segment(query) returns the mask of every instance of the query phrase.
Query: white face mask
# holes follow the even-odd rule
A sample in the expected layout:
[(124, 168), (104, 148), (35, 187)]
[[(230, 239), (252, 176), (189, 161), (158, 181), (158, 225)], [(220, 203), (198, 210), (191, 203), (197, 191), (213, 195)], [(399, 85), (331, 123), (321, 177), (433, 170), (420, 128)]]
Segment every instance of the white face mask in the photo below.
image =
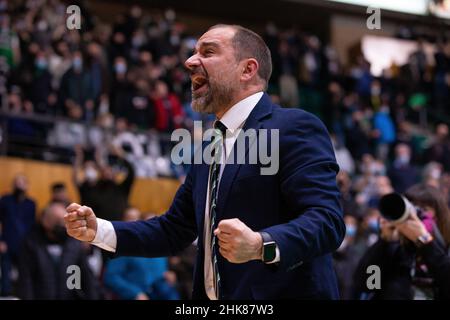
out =
[(437, 180), (441, 178), (441, 170), (437, 169), (432, 169), (430, 173), (431, 178), (435, 179)]
[(407, 155), (402, 155), (397, 157), (397, 162), (400, 164), (409, 164), (410, 160), (410, 157)]
[(97, 180), (98, 178), (98, 172), (94, 168), (88, 167), (85, 171), (85, 176), (88, 181), (93, 182)]

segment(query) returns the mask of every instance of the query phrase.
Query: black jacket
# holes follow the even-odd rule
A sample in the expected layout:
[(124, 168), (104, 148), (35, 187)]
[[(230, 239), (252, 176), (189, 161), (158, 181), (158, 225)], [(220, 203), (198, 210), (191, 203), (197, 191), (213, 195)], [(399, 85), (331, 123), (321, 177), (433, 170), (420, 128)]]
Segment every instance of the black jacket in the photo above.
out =
[[(435, 240), (421, 248), (417, 248), (411, 244), (407, 245), (403, 245), (398, 242), (387, 242), (380, 239), (367, 251), (360, 261), (354, 276), (354, 291), (353, 298), (360, 299), (364, 294), (374, 300), (401, 300), (405, 299), (409, 300), (414, 298), (413, 286), (413, 279), (411, 275), (411, 270), (416, 257), (419, 256), (428, 268), (428, 273), (432, 277), (433, 281), (432, 287), (435, 299), (450, 299), (450, 259), (440, 244)], [(367, 289), (366, 281), (370, 275), (366, 271), (369, 265), (376, 265), (380, 267), (381, 275), (381, 290), (371, 290)]]
[[(42, 227), (39, 226), (27, 237), (25, 241), (19, 256), (19, 271), (18, 294), (19, 298), (30, 300), (59, 300), (96, 299), (100, 298), (100, 287), (97, 280), (92, 273), (88, 266), (87, 259), (83, 248), (81, 242), (68, 236), (62, 244), (62, 253), (58, 263), (54, 260), (47, 250), (47, 245), (52, 244), (47, 238)], [(81, 278), (81, 288), (70, 290), (67, 285), (67, 280), (74, 272), (68, 272), (68, 267), (72, 265), (79, 266)]]
[(129, 204), (128, 200), (134, 180), (135, 174), (133, 166), (128, 161), (124, 160), (121, 162), (126, 168), (128, 173), (125, 179), (120, 183), (110, 180), (100, 180), (94, 185), (90, 185), (86, 182), (79, 186), (79, 191), (82, 203), (92, 208), (98, 217), (104, 219), (112, 221), (117, 220), (122, 220), (122, 216)]

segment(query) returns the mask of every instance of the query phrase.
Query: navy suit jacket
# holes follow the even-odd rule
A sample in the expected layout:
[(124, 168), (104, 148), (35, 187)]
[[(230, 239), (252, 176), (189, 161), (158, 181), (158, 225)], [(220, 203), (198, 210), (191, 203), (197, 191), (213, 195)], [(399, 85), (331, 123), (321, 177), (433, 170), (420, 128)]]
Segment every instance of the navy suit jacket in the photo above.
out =
[[(238, 163), (226, 165), (220, 182), (217, 209), (217, 220), (238, 218), (254, 231), (265, 231), (272, 236), (280, 250), (280, 262), (274, 266), (255, 260), (241, 264), (232, 264), (219, 255), (218, 266), (221, 278), (221, 299), (339, 299), (337, 283), (330, 253), (338, 248), (344, 237), (345, 229), (339, 200), (340, 196), (336, 183), (338, 168), (327, 130), (318, 118), (300, 109), (285, 109), (271, 103), (269, 96), (265, 93), (247, 119), (243, 129), (279, 129), (279, 171), (273, 175), (260, 175), (261, 164)], [(166, 214), (148, 221), (126, 222), (113, 222), (117, 237), (116, 254), (121, 255), (140, 255), (152, 257), (174, 255), (188, 246), (198, 237), (198, 253), (194, 274), (193, 299), (207, 299), (204, 287), (204, 218), (209, 168), (207, 164), (192, 165), (184, 183), (177, 192), (170, 208)]]

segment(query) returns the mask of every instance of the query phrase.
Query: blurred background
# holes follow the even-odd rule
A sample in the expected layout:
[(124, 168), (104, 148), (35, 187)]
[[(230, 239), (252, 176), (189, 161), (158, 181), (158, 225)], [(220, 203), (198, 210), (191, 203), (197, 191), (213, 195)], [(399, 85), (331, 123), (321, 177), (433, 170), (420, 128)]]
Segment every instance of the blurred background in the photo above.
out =
[[(195, 120), (202, 120), (205, 129), (215, 117), (195, 113), (190, 107), (190, 79), (182, 64), (192, 53), (197, 39), (208, 27), (217, 23), (236, 23), (252, 29), (262, 35), (271, 50), (274, 68), (268, 91), (273, 101), (287, 108), (302, 108), (319, 116), (330, 131), (340, 171), (338, 177), (347, 228), (346, 239), (334, 256), (342, 299), (361, 298), (354, 292), (358, 264), (371, 246), (380, 240), (378, 199), (393, 191), (403, 193), (418, 183), (435, 188), (448, 209), (450, 186), (450, 0), (365, 1), (361, 0), (285, 0), (249, 2), (232, 0), (221, 2), (202, 1), (124, 1), (0, 0), (0, 225), (1, 296), (30, 299), (177, 299), (190, 297), (195, 244), (180, 256), (160, 259), (130, 258), (110, 259), (98, 249), (67, 238), (61, 227), (65, 204), (76, 201), (92, 207), (100, 218), (119, 220), (149, 219), (166, 211), (188, 168), (170, 163), (171, 131), (186, 127), (197, 138), (202, 138), (192, 125)], [(89, 275), (81, 290), (66, 290), (66, 267), (77, 263)], [(78, 5), (81, 13), (81, 30), (68, 30), (66, 8), (72, 4)], [(379, 20), (366, 11), (369, 5), (381, 8)]]

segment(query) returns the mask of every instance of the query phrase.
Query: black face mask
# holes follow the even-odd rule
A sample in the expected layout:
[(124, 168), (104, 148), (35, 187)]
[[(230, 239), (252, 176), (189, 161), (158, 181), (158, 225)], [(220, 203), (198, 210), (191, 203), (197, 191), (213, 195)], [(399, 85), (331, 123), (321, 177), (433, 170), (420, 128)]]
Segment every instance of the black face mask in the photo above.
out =
[(23, 197), (25, 195), (25, 191), (22, 189), (15, 187), (13, 191), (13, 195), (18, 198), (21, 197)]
[(60, 242), (64, 242), (67, 238), (67, 234), (66, 229), (64, 226), (59, 225), (55, 225), (52, 229), (52, 233), (56, 241)]

